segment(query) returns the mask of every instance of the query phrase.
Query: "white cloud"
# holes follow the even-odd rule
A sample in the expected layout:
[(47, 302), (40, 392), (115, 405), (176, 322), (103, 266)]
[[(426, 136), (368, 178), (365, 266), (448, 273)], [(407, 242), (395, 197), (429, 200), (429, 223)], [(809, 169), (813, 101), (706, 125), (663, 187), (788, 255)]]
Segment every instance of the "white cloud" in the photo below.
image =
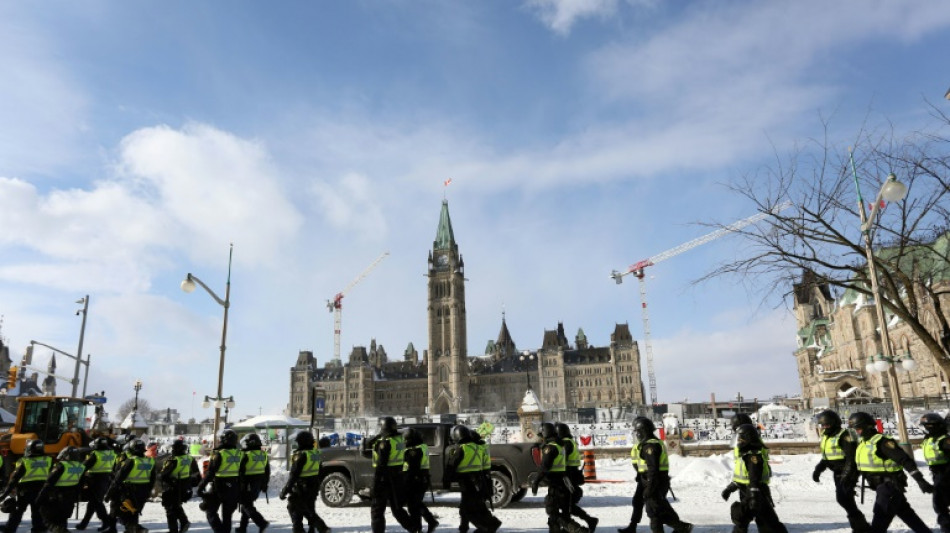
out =
[(594, 17), (606, 17), (615, 13), (618, 5), (618, 0), (526, 0), (526, 6), (537, 13), (541, 20), (555, 32), (564, 35), (569, 33), (573, 24), (580, 19)]
[(311, 191), (319, 203), (318, 214), (324, 218), (335, 228), (350, 230), (365, 238), (383, 239), (387, 232), (386, 220), (373, 192), (373, 182), (360, 173), (347, 173), (335, 184), (315, 180), (311, 185)]

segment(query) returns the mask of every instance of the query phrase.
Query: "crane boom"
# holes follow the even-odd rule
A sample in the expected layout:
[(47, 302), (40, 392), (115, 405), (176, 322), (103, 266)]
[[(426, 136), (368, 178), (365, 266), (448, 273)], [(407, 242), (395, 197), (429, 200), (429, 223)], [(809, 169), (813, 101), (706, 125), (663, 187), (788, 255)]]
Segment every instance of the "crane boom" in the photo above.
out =
[(335, 295), (332, 299), (327, 300), (327, 307), (330, 312), (334, 314), (334, 362), (340, 363), (340, 345), (342, 314), (342, 300), (347, 293), (356, 285), (362, 281), (383, 259), (389, 255), (388, 250), (379, 256), (342, 290)]
[(641, 303), (641, 308), (650, 392), (651, 405), (655, 406), (657, 402), (657, 396), (650, 328), (646, 291), (644, 269), (649, 267), (741, 229), (782, 211), (793, 204), (789, 201), (774, 206), (770, 211), (761, 212), (679, 245), (675, 247), (630, 265), (625, 272), (612, 271), (611, 276), (617, 284), (621, 284), (623, 276), (631, 274), (638, 278)]

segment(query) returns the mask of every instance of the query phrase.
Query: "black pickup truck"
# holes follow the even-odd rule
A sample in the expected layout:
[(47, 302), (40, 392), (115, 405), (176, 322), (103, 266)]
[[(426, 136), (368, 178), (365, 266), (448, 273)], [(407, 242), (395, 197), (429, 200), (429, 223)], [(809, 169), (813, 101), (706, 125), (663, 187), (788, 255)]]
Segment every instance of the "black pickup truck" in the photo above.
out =
[[(320, 494), (324, 504), (330, 507), (343, 507), (350, 503), (354, 494), (365, 501), (371, 498), (374, 473), (370, 450), (332, 447), (323, 449), (321, 471)], [(496, 508), (501, 508), (524, 497), (528, 489), (528, 475), (540, 469), (536, 444), (531, 443), (515, 443), (511, 444), (490, 444), (492, 469), (491, 476), (493, 488), (492, 504)], [(432, 489), (441, 491), (458, 490), (457, 484), (445, 487), (443, 476), (446, 458), (445, 449), (450, 445), (449, 436), (452, 424), (431, 423), (405, 425), (401, 429), (412, 427), (420, 432), (428, 448)]]

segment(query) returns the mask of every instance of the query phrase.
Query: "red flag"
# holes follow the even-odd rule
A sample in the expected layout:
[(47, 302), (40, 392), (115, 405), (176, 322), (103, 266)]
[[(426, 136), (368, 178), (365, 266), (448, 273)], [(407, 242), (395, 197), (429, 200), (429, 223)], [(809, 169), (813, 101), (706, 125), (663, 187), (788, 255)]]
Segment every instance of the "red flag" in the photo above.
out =
[(444, 181), (444, 186), (448, 187), (447, 186), (452, 182), (452, 178), (450, 178)]
[[(879, 209), (881, 210), (885, 208), (886, 202), (882, 199), (879, 203)], [(868, 207), (869, 210), (873, 210), (874, 204), (869, 202)]]

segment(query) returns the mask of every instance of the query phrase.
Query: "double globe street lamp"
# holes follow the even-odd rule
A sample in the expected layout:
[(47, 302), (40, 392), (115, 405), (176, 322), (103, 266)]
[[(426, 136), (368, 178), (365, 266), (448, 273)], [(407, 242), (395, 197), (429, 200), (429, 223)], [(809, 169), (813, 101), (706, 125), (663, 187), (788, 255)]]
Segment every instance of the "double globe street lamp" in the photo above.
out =
[(865, 369), (870, 373), (886, 373), (896, 419), (901, 447), (910, 454), (909, 437), (904, 414), (898, 380), (895, 367), (899, 364), (903, 370), (910, 371), (916, 369), (916, 363), (909, 355), (895, 356), (892, 349), (885, 312), (880, 293), (874, 254), (872, 249), (873, 229), (878, 221), (882, 201), (895, 202), (903, 200), (907, 193), (907, 187), (898, 180), (893, 172), (888, 175), (881, 187), (872, 206), (870, 214), (866, 214), (864, 200), (861, 193), (853, 156), (849, 154), (857, 194), (858, 208), (871, 287), (872, 296), (875, 306), (880, 333), (883, 353), (870, 355)]
[(191, 273), (187, 274), (185, 279), (181, 284), (181, 289), (187, 293), (192, 293), (198, 284), (224, 309), (223, 324), (221, 339), (219, 367), (217, 389), (217, 395), (213, 398), (206, 397), (205, 404), (214, 401), (215, 412), (213, 428), (213, 446), (216, 447), (221, 418), (221, 407), (234, 407), (233, 398), (223, 398), (223, 377), (225, 360), (228, 317), (229, 305), (231, 268), (233, 253), (233, 242), (229, 250), (229, 260), (225, 296), (223, 300), (203, 282)]

